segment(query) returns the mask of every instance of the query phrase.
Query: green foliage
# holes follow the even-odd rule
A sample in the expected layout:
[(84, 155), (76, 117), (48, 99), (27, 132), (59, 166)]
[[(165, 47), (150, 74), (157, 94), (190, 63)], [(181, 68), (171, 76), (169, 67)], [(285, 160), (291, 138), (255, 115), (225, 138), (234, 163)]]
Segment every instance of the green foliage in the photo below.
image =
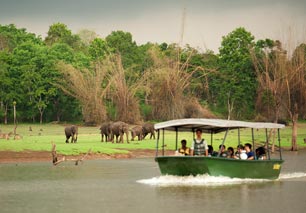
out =
[(107, 44), (106, 44), (105, 40), (104, 40), (100, 38), (95, 38), (90, 44), (89, 49), (89, 53), (92, 59), (96, 60), (100, 58), (104, 58), (104, 57), (108, 52)]
[(257, 86), (255, 70), (253, 66), (250, 53), (250, 49), (255, 45), (254, 40), (254, 36), (243, 28), (238, 28), (226, 36), (224, 36), (220, 47), (219, 62), (219, 74), (216, 80), (212, 83), (217, 92), (217, 106), (225, 111), (227, 111), (228, 117), (239, 118), (247, 118), (249, 119), (253, 117), (255, 97), (256, 97), (256, 90)]
[[(277, 103), (271, 99), (271, 94), (258, 90), (257, 79), (258, 75), (255, 71), (251, 58), (250, 49), (254, 50), (260, 60), (267, 52), (271, 60), (275, 58), (278, 53), (286, 53), (282, 47), (281, 42), (272, 40), (268, 38), (256, 41), (253, 35), (244, 28), (237, 28), (222, 38), (220, 50), (218, 55), (210, 51), (203, 52), (188, 45), (180, 47), (176, 44), (163, 43), (159, 44), (148, 43), (139, 45), (134, 41), (131, 33), (122, 31), (114, 31), (104, 38), (99, 38), (95, 31), (83, 30), (75, 35), (64, 23), (55, 23), (50, 26), (45, 41), (36, 35), (14, 25), (0, 25), (0, 119), (5, 121), (12, 122), (12, 102), (17, 100), (17, 117), (19, 122), (26, 121), (63, 121), (82, 120), (82, 108), (79, 100), (65, 94), (55, 86), (57, 81), (65, 79), (63, 73), (59, 72), (57, 65), (61, 62), (69, 65), (78, 70), (88, 70), (92, 76), (96, 76), (94, 65), (112, 55), (120, 54), (125, 72), (122, 82), (132, 88), (138, 85), (143, 76), (147, 76), (147, 80), (142, 80), (143, 87), (134, 91), (136, 108), (140, 107), (142, 119), (152, 119), (152, 109), (153, 103), (149, 93), (160, 88), (143, 89), (150, 87), (149, 82), (162, 82), (161, 76), (166, 76), (167, 72), (162, 75), (148, 75), (149, 70), (161, 68), (162, 64), (173, 64), (173, 70), (177, 70), (176, 63), (183, 67), (187, 74), (192, 74), (188, 84), (188, 88), (183, 91), (183, 96), (196, 98), (197, 103), (204, 103), (219, 116), (235, 119), (252, 119), (258, 113), (264, 116), (272, 113), (263, 113), (264, 108), (271, 108)], [(118, 114), (114, 105), (114, 95), (107, 94), (105, 98), (97, 100), (107, 107), (108, 119), (115, 119)], [(301, 60), (300, 51), (306, 53), (306, 44), (301, 44), (294, 50), (292, 60), (287, 63), (296, 63)], [(172, 76), (161, 91), (164, 96), (164, 91), (174, 81)], [(300, 107), (299, 113), (304, 118), (306, 113), (305, 107)], [(107, 78), (101, 82), (101, 87), (106, 87)], [(160, 103), (161, 95), (157, 95), (156, 101)], [(259, 98), (262, 102), (261, 107), (257, 107)], [(166, 118), (162, 116), (157, 117), (161, 120)], [(158, 53), (153, 56), (151, 52)], [(154, 64), (157, 60), (160, 64)], [(116, 84), (110, 87), (115, 88)]]

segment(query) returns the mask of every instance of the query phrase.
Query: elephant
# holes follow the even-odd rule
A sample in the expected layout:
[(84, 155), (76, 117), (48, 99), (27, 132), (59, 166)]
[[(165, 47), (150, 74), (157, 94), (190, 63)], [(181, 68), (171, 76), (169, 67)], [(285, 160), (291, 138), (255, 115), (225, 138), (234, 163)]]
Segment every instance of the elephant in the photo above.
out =
[(101, 142), (104, 142), (104, 137), (105, 135), (105, 140), (106, 142), (110, 141), (111, 137), (111, 134), (110, 127), (113, 122), (106, 122), (102, 123), (102, 124), (100, 128), (101, 134)]
[(129, 142), (128, 136), (129, 134), (129, 128), (128, 124), (125, 123), (120, 121), (116, 121), (118, 122), (115, 122), (110, 125), (111, 139), (112, 143), (114, 143), (114, 138), (116, 135), (116, 143), (118, 143), (118, 138), (120, 135), (120, 142), (123, 143), (124, 141), (123, 137), (125, 133), (126, 135), (126, 139), (128, 144)]
[(155, 132), (154, 125), (151, 123), (144, 123), (142, 126), (143, 135), (143, 139), (145, 139), (145, 138), (150, 132), (151, 136), (150, 134), (150, 139), (152, 139), (152, 136), (154, 140), (155, 138)]
[(134, 141), (134, 138), (137, 137), (138, 137), (138, 141), (142, 140), (143, 131), (142, 130), (142, 126), (136, 126), (132, 128), (131, 131), (131, 135), (132, 139), (130, 140)]
[(68, 126), (65, 128), (66, 142), (67, 143), (69, 143), (69, 139), (71, 136), (71, 143), (76, 143), (77, 141), (78, 131), (78, 127), (74, 125), (70, 126)]

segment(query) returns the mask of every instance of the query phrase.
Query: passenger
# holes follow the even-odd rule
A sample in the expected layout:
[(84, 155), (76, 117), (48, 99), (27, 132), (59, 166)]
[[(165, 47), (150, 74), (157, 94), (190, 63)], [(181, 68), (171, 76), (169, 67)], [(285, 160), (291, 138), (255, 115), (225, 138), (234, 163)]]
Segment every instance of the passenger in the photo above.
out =
[(247, 155), (247, 159), (250, 160), (254, 160), (254, 156), (255, 156), (253, 151), (250, 149), (252, 149), (252, 145), (250, 143), (246, 143), (245, 146), (245, 150)]
[(190, 148), (189, 148), (186, 146), (187, 142), (184, 138), (182, 141), (181, 139), (181, 148), (178, 149), (176, 153), (176, 155), (178, 155), (185, 156), (190, 155)]
[(244, 146), (240, 144), (240, 145), (237, 146), (237, 152), (236, 150), (235, 155), (238, 159), (239, 157), (242, 149), (243, 150), (244, 150)]
[(209, 145), (208, 146), (208, 156), (216, 156), (219, 154), (213, 150), (213, 146)]
[(228, 155), (228, 153), (227, 153), (225, 145), (221, 145), (223, 144), (219, 145), (219, 149), (220, 157), (227, 157)]
[(258, 147), (256, 150), (256, 159), (261, 160), (266, 160), (267, 159), (266, 156), (266, 152), (264, 147)]
[(196, 139), (194, 139), (193, 144), (191, 148), (191, 156), (208, 156), (208, 147), (207, 142), (203, 139), (202, 138), (202, 131), (201, 129), (197, 129), (196, 132)]
[(234, 158), (235, 157), (234, 152), (234, 151), (233, 147), (229, 147), (227, 150), (228, 155), (227, 158)]
[(237, 159), (243, 159), (243, 160), (247, 159), (247, 155), (245, 149), (245, 147), (244, 146), (240, 144), (240, 145), (237, 146), (237, 152), (236, 150), (234, 158)]

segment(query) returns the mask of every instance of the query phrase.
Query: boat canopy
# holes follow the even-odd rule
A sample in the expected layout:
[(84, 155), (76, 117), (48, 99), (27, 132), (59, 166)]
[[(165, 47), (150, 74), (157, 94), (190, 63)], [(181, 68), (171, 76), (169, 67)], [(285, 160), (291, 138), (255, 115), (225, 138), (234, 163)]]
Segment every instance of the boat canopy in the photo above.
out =
[(194, 131), (197, 129), (201, 129), (203, 132), (208, 133), (217, 133), (225, 131), (229, 129), (247, 128), (260, 129), (278, 129), (283, 128), (286, 126), (282, 124), (273, 123), (259, 122), (251, 122), (231, 120), (215, 119), (195, 119), (191, 118), (189, 119), (182, 119), (172, 120), (155, 124), (155, 126), (154, 124), (155, 130), (165, 129), (163, 130), (178, 131)]

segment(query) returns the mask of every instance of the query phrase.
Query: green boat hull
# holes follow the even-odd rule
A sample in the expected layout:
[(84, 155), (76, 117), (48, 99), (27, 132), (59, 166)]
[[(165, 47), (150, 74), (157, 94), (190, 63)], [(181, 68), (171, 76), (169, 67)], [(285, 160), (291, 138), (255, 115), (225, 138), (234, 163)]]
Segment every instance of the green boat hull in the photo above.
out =
[(244, 160), (223, 158), (213, 157), (201, 157), (179, 156), (164, 156), (160, 157), (156, 157), (155, 159), (158, 163), (162, 175), (173, 175), (182, 176), (195, 175), (193, 176), (207, 174), (213, 176), (222, 176), (234, 178), (244, 178), (267, 179), (277, 179), (280, 173), (283, 160), (278, 160), (274, 159), (268, 160)]

